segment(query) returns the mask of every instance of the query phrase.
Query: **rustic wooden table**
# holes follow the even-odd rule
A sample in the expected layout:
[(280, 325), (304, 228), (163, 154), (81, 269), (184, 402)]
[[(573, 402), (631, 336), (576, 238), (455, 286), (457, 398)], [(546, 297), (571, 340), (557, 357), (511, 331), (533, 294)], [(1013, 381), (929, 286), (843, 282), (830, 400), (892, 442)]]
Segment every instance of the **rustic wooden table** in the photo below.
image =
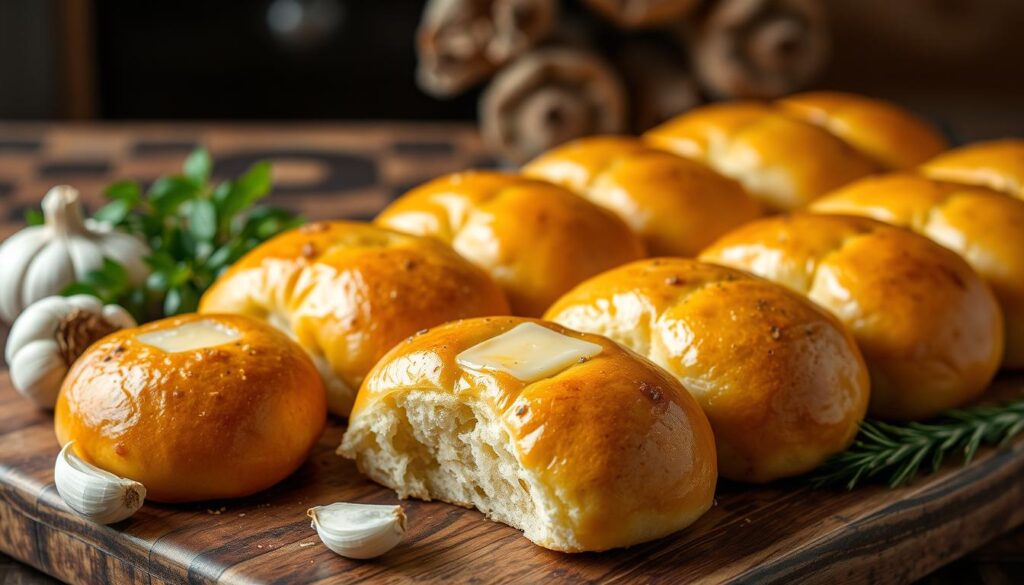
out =
[[(272, 159), (275, 164), (274, 204), (294, 208), (312, 218), (345, 217), (361, 219), (371, 218), (381, 207), (413, 185), (440, 174), (470, 167), (493, 167), (496, 163), (482, 148), (471, 126), (462, 125), (360, 125), (346, 124), (234, 126), (167, 124), (91, 125), (0, 124), (0, 239), (19, 229), (26, 209), (38, 204), (39, 199), (53, 184), (68, 183), (78, 187), (92, 206), (99, 204), (102, 188), (116, 178), (134, 178), (148, 183), (161, 174), (176, 171), (183, 157), (196, 145), (205, 144), (216, 158), (216, 175), (234, 175), (255, 160)], [(976, 582), (994, 584), (1019, 582), (1024, 572), (1024, 529), (1017, 529), (923, 579), (924, 583), (945, 584)], [(0, 554), (0, 585), (54, 583), (50, 577)]]

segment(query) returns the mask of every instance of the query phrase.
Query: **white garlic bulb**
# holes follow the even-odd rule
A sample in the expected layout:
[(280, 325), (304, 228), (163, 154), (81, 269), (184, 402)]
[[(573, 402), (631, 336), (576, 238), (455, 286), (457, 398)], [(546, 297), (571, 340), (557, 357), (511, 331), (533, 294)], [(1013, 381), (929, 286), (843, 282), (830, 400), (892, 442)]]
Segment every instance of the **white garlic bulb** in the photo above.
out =
[(316, 530), (320, 538), (329, 549), (342, 556), (354, 559), (367, 559), (379, 556), (394, 548), (402, 539), (406, 530), (406, 517), (401, 506), (359, 504), (342, 502), (308, 509), (307, 514), (312, 520), (311, 526)]
[(53, 409), (63, 381), (71, 365), (93, 342), (114, 331), (135, 326), (135, 320), (119, 305), (104, 305), (98, 298), (88, 295), (75, 295), (70, 297), (47, 297), (28, 306), (15, 321), (10, 331), (5, 348), (5, 357), (13, 386), (22, 394), (44, 408)]
[(110, 524), (118, 522), (131, 516), (142, 507), (146, 494), (146, 489), (141, 483), (114, 475), (84, 461), (73, 453), (73, 441), (65, 445), (59, 453), (55, 466), (55, 484), (58, 492), (67, 505), (81, 515), (92, 521), (103, 524)]
[(0, 244), (0, 318), (10, 324), (25, 307), (42, 298), (57, 294), (67, 285), (101, 266), (104, 257), (108, 257), (124, 266), (133, 284), (141, 284), (149, 273), (142, 258), (149, 253), (147, 246), (135, 237), (115, 230), (106, 224), (84, 219), (78, 191), (72, 187), (63, 185), (52, 188), (42, 200), (45, 224), (23, 229)]

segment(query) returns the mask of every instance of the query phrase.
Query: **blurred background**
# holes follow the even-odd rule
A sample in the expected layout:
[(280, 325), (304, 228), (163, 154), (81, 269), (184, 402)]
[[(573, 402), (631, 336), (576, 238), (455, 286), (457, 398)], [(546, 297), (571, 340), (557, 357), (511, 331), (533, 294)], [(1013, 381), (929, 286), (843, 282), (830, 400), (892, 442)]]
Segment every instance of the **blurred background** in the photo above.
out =
[[(2, 0), (0, 10), (0, 119), (91, 119), (100, 120), (209, 119), (468, 120), (506, 115), (501, 108), (539, 90), (583, 76), (599, 104), (621, 93), (627, 104), (626, 120), (600, 120), (603, 112), (572, 112), (571, 97), (552, 92), (538, 107), (561, 128), (547, 129), (554, 139), (596, 126), (640, 130), (681, 109), (715, 98), (766, 97), (806, 88), (846, 89), (900, 101), (939, 122), (960, 140), (1024, 134), (1024, 2), (1008, 0), (514, 0), (487, 2), (479, 0), (255, 0), (243, 3), (190, 0), (135, 2), (104, 0)], [(568, 62), (543, 54), (554, 47), (572, 51)], [(483, 103), (489, 92), (498, 104), (488, 110)], [(537, 72), (546, 66), (577, 71)], [(532, 122), (490, 120), (491, 124)]]

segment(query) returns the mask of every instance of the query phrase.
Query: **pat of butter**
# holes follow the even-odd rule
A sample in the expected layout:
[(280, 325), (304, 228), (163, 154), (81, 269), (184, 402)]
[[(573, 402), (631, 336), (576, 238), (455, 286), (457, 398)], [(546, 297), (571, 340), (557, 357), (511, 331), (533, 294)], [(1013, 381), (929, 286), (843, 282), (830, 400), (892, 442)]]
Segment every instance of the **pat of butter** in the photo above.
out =
[(524, 382), (530, 383), (556, 374), (581, 361), (601, 353), (602, 346), (558, 333), (535, 323), (523, 323), (502, 334), (487, 340), (461, 352), (456, 358), (458, 364), (467, 368), (503, 371)]
[(240, 333), (231, 328), (209, 320), (199, 320), (166, 329), (141, 334), (136, 337), (138, 341), (170, 353), (182, 352), (220, 345), (234, 341), (241, 337)]

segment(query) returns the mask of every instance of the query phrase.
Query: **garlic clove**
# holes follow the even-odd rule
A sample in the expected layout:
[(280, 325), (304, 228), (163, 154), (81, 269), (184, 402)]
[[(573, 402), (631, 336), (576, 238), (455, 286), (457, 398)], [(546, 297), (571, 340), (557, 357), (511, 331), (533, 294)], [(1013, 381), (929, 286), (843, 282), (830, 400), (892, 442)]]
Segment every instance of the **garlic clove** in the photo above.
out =
[(57, 490), (66, 504), (76, 512), (92, 521), (103, 524), (112, 524), (132, 516), (143, 504), (146, 494), (146, 489), (141, 483), (112, 474), (86, 462), (73, 453), (73, 441), (65, 445), (58, 456), (55, 467), (55, 482)]
[(63, 360), (53, 358), (60, 353), (57, 342), (51, 339), (41, 339), (24, 344), (16, 354), (8, 360), (11, 383), (18, 392), (43, 407), (52, 409), (56, 403), (57, 396), (69, 368)]
[(406, 517), (401, 506), (359, 504), (342, 502), (308, 509), (307, 514), (312, 520), (311, 526), (316, 530), (320, 538), (329, 549), (342, 556), (354, 559), (367, 559), (379, 556), (394, 548), (402, 539), (406, 531)]

